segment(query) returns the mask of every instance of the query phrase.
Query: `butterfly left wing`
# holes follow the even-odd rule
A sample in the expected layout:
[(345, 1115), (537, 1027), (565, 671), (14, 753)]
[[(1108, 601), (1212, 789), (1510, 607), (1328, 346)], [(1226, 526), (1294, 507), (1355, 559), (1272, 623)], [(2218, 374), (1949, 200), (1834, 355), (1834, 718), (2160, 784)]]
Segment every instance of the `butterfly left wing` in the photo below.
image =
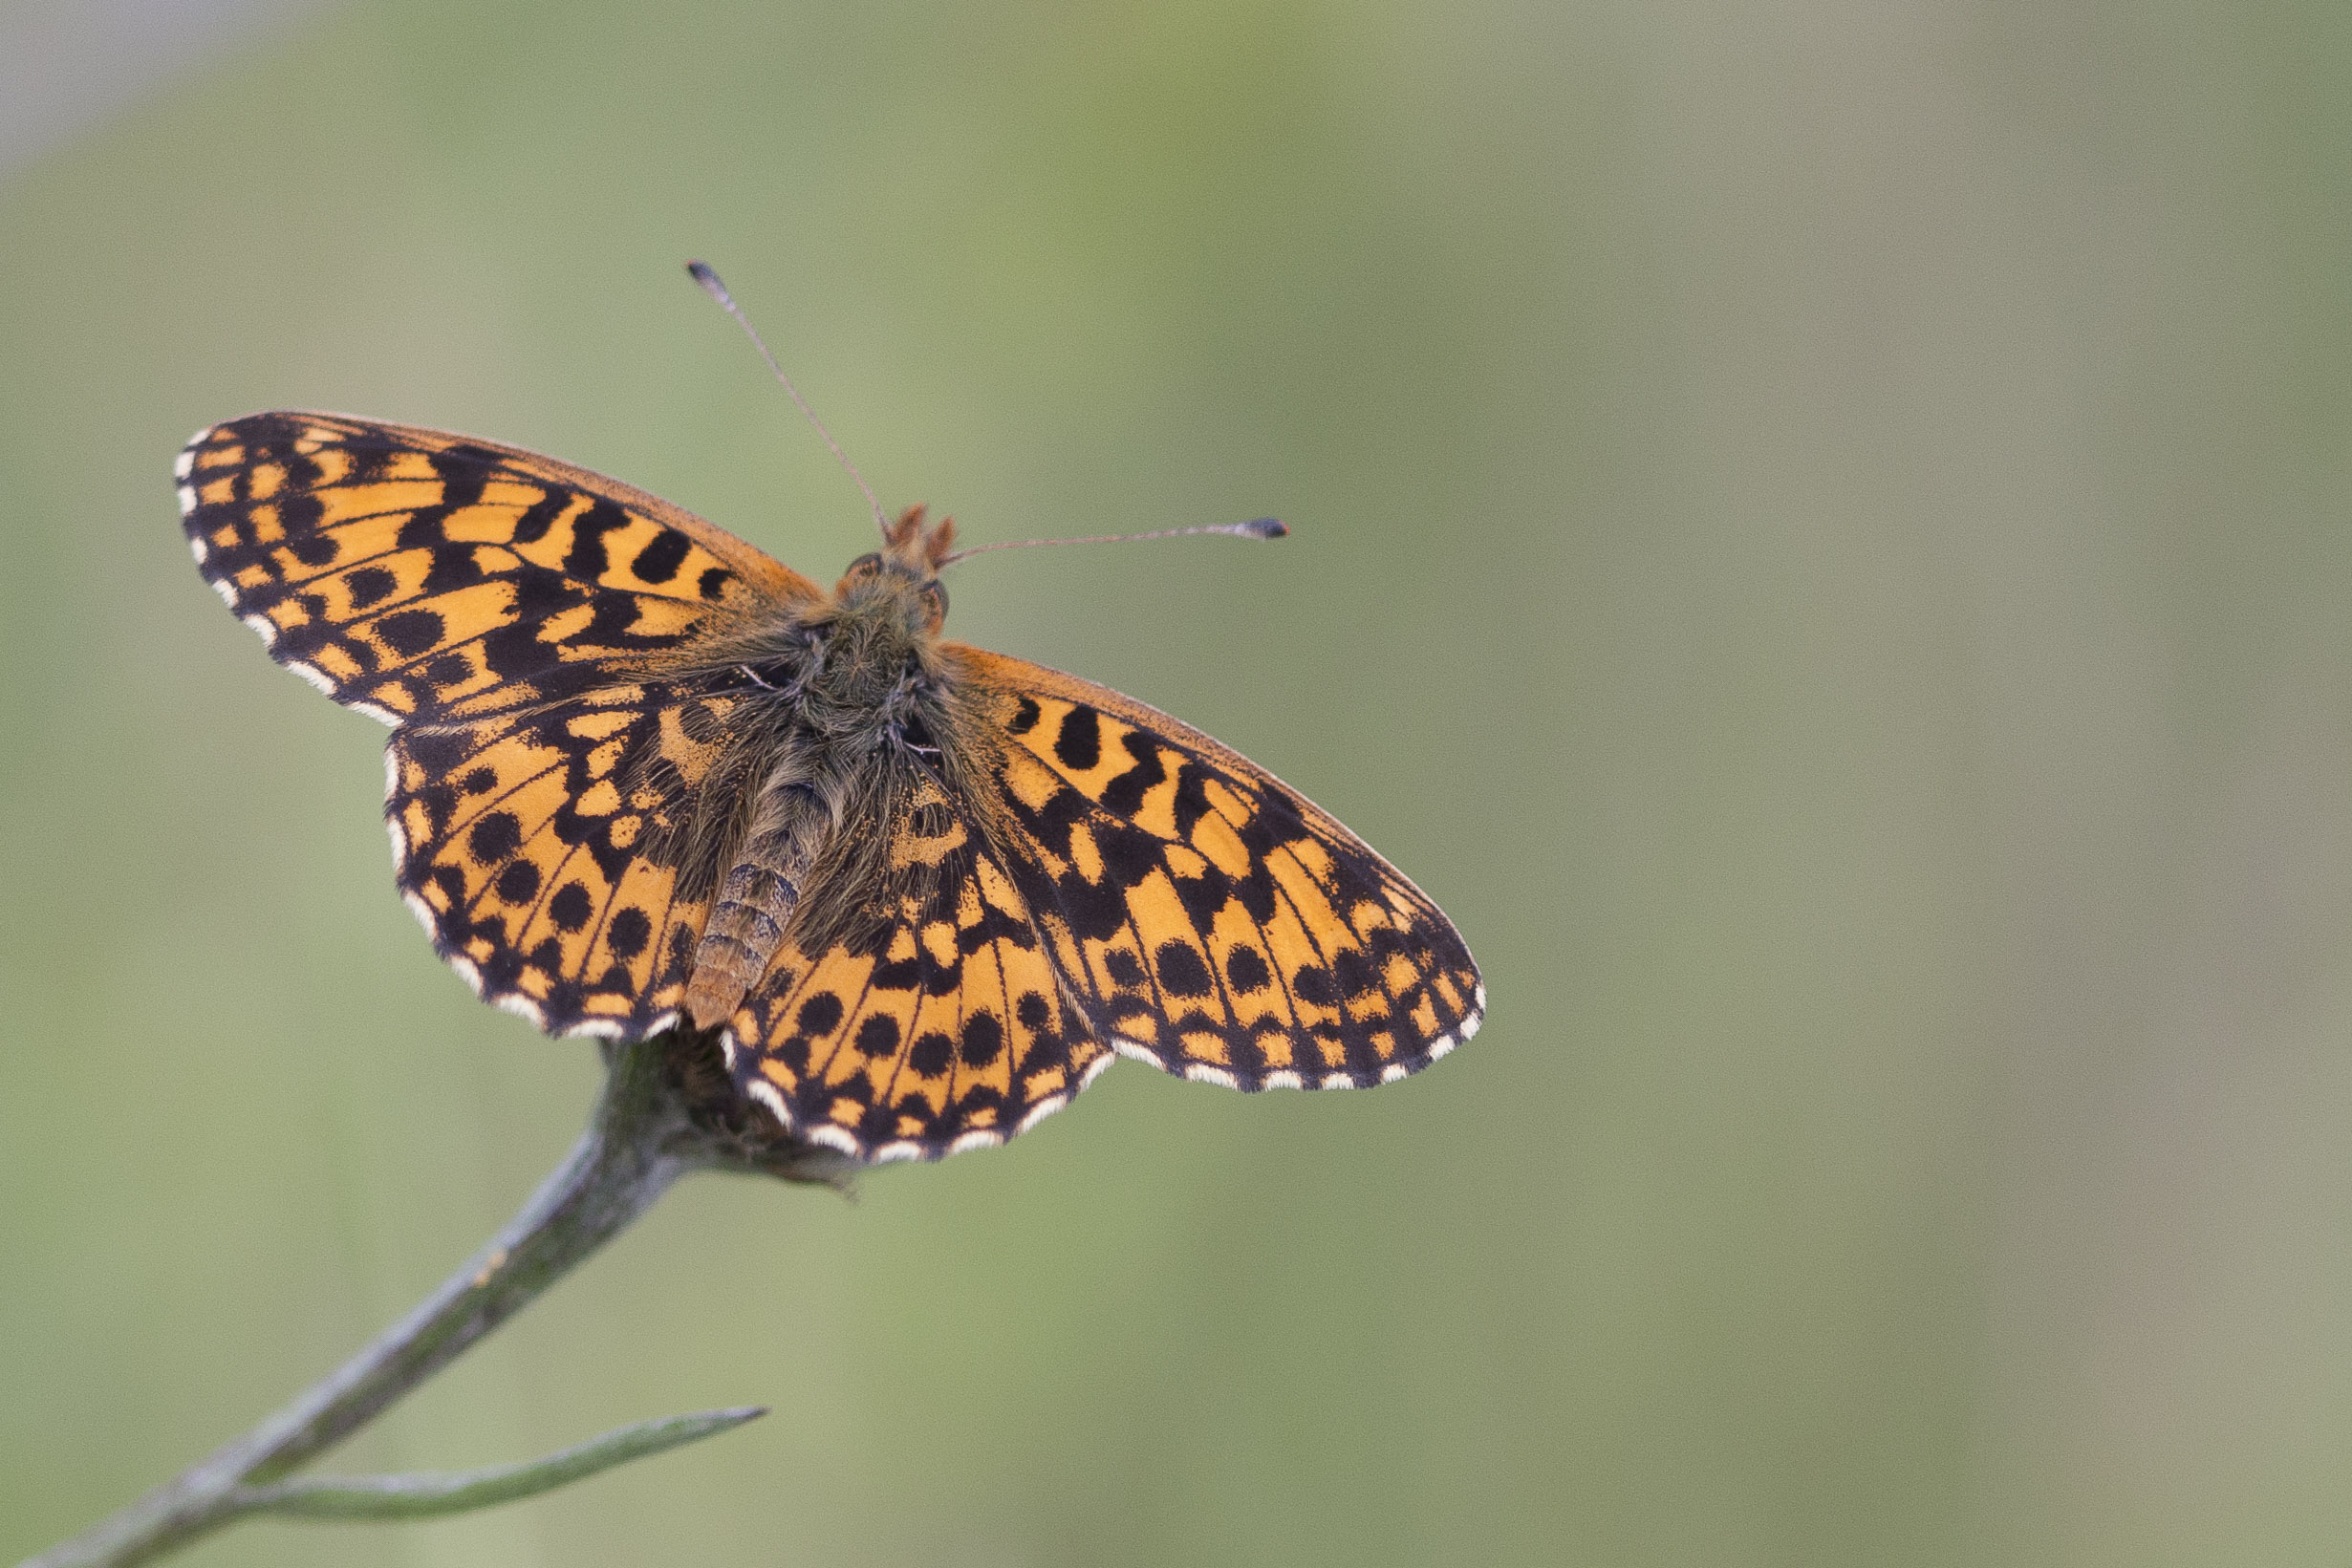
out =
[[(888, 821), (888, 870), (879, 904), (843, 936), (808, 945), (797, 925), (727, 1028), (724, 1043), (737, 1085), (800, 1137), (863, 1160), (922, 1159), (1001, 1143), (1063, 1106), (1113, 1059), (1068, 1003), (1018, 887), (937, 779), (924, 772)], [(852, 895), (819, 887), (810, 898)]]
[(392, 725), (387, 807), (399, 888), (447, 962), (484, 997), (554, 1032), (639, 1037), (672, 1021), (710, 891), (680, 886), (678, 821), (729, 733), (728, 698), (680, 676), (699, 639), (822, 597), (809, 580), (694, 515), (623, 483), (528, 451), (454, 434), (324, 413), (273, 412), (229, 420), (198, 434), (176, 465), (184, 529), (201, 572), (278, 659), (338, 701)]
[(1198, 730), (1107, 688), (1009, 656), (950, 643), (947, 656), (1003, 735), (1000, 790), (1006, 866), (1090, 1030), (1125, 1054), (1186, 1077), (1241, 1088), (1343, 1087), (1395, 1081), (1437, 1059), (1475, 1033), (1484, 1014), (1484, 987), (1461, 936), (1431, 899), (1347, 828), (1262, 768)]

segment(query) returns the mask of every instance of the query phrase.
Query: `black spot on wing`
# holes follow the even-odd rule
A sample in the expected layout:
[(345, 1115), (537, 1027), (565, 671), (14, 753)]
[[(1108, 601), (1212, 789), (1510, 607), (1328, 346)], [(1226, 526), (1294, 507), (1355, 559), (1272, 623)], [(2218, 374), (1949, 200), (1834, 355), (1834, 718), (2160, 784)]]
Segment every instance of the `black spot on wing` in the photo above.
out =
[(468, 849), (478, 863), (487, 866), (503, 863), (519, 848), (521, 841), (520, 823), (511, 812), (502, 810), (489, 813), (476, 821), (469, 831), (467, 841)]
[(1208, 996), (1213, 990), (1213, 979), (1205, 964), (1193, 947), (1179, 940), (1171, 939), (1160, 944), (1154, 955), (1154, 964), (1160, 989), (1169, 996), (1187, 999)]
[[(977, 1068), (985, 1067), (996, 1060), (1003, 1046), (1003, 1030), (995, 1016), (986, 1010), (979, 1010), (966, 1018), (959, 1054), (965, 1064)], [(1023, 998), (1025, 1003), (1036, 999), (1033, 992)], [(937, 1076), (935, 1071), (925, 1076)], [(1031, 1024), (1033, 1031), (1039, 1026)]]
[(814, 1037), (822, 1037), (830, 1034), (840, 1025), (844, 1010), (840, 999), (831, 992), (819, 992), (806, 1000), (800, 1008), (795, 1025), (799, 1032)]
[(286, 547), (289, 552), (303, 565), (317, 569), (332, 564), (339, 554), (339, 546), (332, 536), (321, 532), (311, 532), (292, 536)]
[(584, 883), (573, 881), (563, 885), (549, 902), (548, 913), (558, 929), (567, 933), (578, 932), (584, 928), (594, 912), (592, 896)]
[(1099, 763), (1101, 753), (1099, 717), (1092, 708), (1074, 705), (1063, 718), (1058, 727), (1054, 743), (1054, 754), (1063, 764), (1077, 772), (1089, 772)]
[(942, 1076), (951, 1063), (955, 1047), (955, 1042), (943, 1031), (927, 1031), (917, 1038), (909, 1051), (908, 1065), (920, 1076), (929, 1078)]
[(674, 579), (691, 549), (691, 541), (682, 531), (665, 526), (637, 554), (629, 569), (638, 578), (646, 583), (664, 584)]
[[(324, 516), (324, 501), (313, 492), (281, 496), (275, 503), (281, 527), (291, 536), (298, 537), (318, 530)], [(249, 522), (243, 531), (250, 536)], [(313, 465), (312, 483), (315, 483), (316, 471)]]
[(896, 1051), (901, 1038), (900, 1026), (894, 1018), (879, 1013), (866, 1018), (856, 1033), (853, 1043), (860, 1053), (871, 1058), (888, 1057)]
[(608, 924), (605, 940), (615, 954), (623, 958), (633, 958), (645, 949), (651, 937), (651, 922), (641, 910), (633, 907), (620, 910)]
[(396, 653), (404, 657), (417, 657), (439, 644), (444, 634), (444, 622), (440, 614), (430, 610), (421, 608), (396, 612), (381, 617), (373, 624), (378, 636)]

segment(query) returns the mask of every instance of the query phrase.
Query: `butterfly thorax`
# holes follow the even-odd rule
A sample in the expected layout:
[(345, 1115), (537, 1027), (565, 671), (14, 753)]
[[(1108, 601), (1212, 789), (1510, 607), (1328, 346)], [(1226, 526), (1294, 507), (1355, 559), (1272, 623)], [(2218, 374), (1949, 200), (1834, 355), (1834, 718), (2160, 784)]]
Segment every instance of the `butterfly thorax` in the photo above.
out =
[(729, 1018), (764, 972), (816, 881), (871, 886), (871, 877), (846, 873), (846, 865), (881, 845), (881, 829), (907, 783), (926, 770), (938, 774), (960, 728), (951, 710), (952, 684), (939, 650), (947, 599), (934, 565), (952, 534), (951, 520), (925, 530), (918, 507), (905, 514), (884, 551), (859, 558), (824, 600), (791, 607), (771, 623), (743, 627), (703, 652), (749, 720), (739, 727), (745, 760), (729, 773), (756, 784), (748, 815), (728, 824), (718, 897), (696, 952), (685, 1002), (697, 1027), (711, 1028)]

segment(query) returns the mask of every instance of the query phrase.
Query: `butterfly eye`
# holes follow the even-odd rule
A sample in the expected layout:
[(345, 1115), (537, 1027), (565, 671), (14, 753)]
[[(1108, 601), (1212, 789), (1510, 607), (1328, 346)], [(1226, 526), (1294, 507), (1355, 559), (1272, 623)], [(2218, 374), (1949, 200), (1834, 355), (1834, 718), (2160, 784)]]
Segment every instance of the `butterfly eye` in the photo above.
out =
[(852, 561), (845, 572), (845, 580), (861, 580), (878, 571), (882, 565), (882, 556), (877, 552), (869, 552)]
[(921, 591), (924, 601), (929, 611), (931, 630), (936, 631), (942, 625), (948, 610), (948, 594), (943, 586), (935, 579), (924, 584)]

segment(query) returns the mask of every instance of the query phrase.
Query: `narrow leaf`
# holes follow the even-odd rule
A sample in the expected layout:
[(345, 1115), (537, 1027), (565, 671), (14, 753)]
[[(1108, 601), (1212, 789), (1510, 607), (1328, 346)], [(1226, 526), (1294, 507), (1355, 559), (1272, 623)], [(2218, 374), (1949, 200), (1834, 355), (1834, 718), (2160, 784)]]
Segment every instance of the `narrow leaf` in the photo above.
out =
[(421, 1518), (460, 1513), (529, 1497), (593, 1475), (600, 1471), (724, 1431), (766, 1413), (766, 1407), (740, 1407), (655, 1419), (635, 1424), (533, 1461), (464, 1471), (339, 1477), (296, 1477), (264, 1486), (241, 1488), (232, 1504), (236, 1513), (266, 1513), (316, 1519), (371, 1520)]

